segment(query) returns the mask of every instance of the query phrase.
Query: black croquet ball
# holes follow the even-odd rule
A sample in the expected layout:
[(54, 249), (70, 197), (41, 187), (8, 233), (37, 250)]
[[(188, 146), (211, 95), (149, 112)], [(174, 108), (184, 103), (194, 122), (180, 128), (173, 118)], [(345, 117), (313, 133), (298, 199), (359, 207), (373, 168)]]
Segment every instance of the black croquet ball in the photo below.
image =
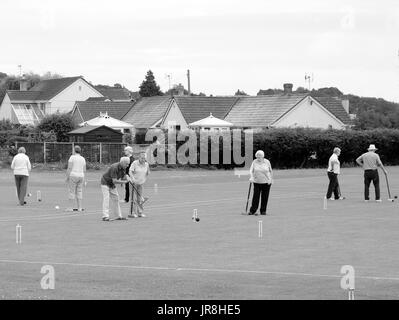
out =
[(399, 198), (397, 197), (399, 196), (394, 196), (395, 199)]
[(197, 218), (195, 219), (197, 223), (198, 222), (200, 221), (200, 218)]

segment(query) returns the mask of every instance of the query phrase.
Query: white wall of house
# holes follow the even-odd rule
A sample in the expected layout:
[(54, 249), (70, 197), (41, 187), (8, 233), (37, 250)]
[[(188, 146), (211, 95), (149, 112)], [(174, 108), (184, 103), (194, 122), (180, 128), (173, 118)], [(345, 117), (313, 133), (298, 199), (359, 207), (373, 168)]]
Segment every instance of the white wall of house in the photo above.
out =
[(279, 120), (272, 124), (272, 127), (306, 127), (326, 129), (330, 128), (337, 129), (344, 129), (345, 125), (325, 108), (312, 98), (308, 97), (302, 101), (296, 106), (292, 109)]
[(86, 100), (90, 97), (102, 97), (103, 95), (97, 91), (82, 79), (79, 79), (72, 84), (50, 100), (46, 105), (46, 114), (56, 113), (57, 111), (62, 112), (68, 112), (72, 110), (74, 106), (76, 101), (82, 101)]
[(7, 119), (11, 120), (11, 111), (12, 107), (11, 106), (11, 102), (9, 98), (8, 94), (6, 94), (1, 104), (0, 109), (0, 120)]
[(171, 106), (168, 111), (168, 112), (165, 117), (162, 124), (162, 127), (166, 128), (170, 128), (170, 126), (173, 126), (180, 125), (180, 129), (183, 130), (187, 129), (188, 124), (187, 123), (175, 101), (173, 101)]

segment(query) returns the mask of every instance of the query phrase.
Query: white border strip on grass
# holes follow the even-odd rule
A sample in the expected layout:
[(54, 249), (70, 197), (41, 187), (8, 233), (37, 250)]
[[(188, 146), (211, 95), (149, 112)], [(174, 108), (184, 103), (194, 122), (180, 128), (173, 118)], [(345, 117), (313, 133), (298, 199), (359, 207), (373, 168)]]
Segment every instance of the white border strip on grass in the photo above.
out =
[[(225, 269), (211, 268), (196, 268), (174, 267), (139, 266), (125, 265), (100, 264), (80, 263), (57, 262), (41, 261), (12, 260), (5, 259), (7, 260), (0, 260), (0, 263), (23, 264), (58, 265), (77, 267), (113, 268), (135, 269), (140, 270), (154, 270), (177, 271), (199, 272), (222, 273), (237, 273), (260, 274), (267, 274), (285, 276), (313, 277), (320, 278), (342, 278), (342, 275), (334, 275), (311, 273), (287, 272), (274, 271), (252, 270)], [(363, 276), (356, 275), (357, 279), (375, 280), (394, 281), (399, 281), (399, 277)]]

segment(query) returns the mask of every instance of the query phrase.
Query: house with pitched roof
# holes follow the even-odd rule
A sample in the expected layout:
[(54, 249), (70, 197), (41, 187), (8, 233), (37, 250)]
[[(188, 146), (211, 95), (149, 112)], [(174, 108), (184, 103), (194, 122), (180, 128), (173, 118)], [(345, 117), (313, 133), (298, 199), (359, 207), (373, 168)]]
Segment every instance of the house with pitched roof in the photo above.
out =
[[(250, 128), (291, 127), (303, 127), (327, 129), (331, 128), (336, 129), (345, 129), (351, 125), (351, 120), (349, 114), (349, 107), (346, 102), (335, 98), (326, 97), (316, 98), (308, 94), (300, 94), (292, 93), (292, 84), (284, 84), (284, 94), (270, 95), (262, 95), (254, 97), (249, 96), (241, 97), (234, 105), (224, 120), (233, 123), (235, 127)], [(344, 105), (347, 105), (347, 111)]]
[(20, 81), (20, 90), (8, 90), (0, 106), (0, 119), (10, 119), (13, 124), (27, 124), (36, 125), (45, 115), (60, 112), (70, 112), (74, 106), (76, 101), (85, 100), (91, 97), (100, 97), (104, 96), (81, 76), (77, 77), (71, 77), (55, 79), (43, 80), (28, 90), (27, 86), (27, 82), (23, 77)]
[(171, 99), (170, 104), (160, 124), (162, 127), (170, 129), (184, 130), (188, 128), (189, 124), (208, 117), (212, 114), (215, 117), (219, 119), (224, 119), (230, 111), (234, 104), (238, 101), (239, 97), (214, 97), (192, 96), (176, 96)]
[(99, 101), (95, 99), (90, 98), (85, 101), (77, 101), (74, 106), (72, 110), (72, 117), (75, 123), (79, 124), (80, 123), (88, 121), (96, 117), (101, 113), (107, 113), (107, 115), (113, 118), (120, 120), (126, 115), (133, 106), (135, 102), (129, 101), (108, 101), (110, 100), (103, 101)]
[(169, 107), (171, 103), (172, 98), (169, 96), (155, 96), (151, 97), (144, 97), (140, 98), (126, 114), (121, 120), (128, 123), (132, 124), (136, 129), (141, 131), (146, 130), (150, 128), (159, 128), (164, 118), (165, 114)]

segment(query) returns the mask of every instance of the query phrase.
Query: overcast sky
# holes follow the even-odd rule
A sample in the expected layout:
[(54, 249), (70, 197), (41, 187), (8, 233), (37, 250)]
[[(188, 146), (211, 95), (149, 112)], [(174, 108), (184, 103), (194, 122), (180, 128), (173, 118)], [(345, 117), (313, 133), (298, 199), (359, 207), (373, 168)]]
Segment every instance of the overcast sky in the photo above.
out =
[(49, 71), (68, 76), (82, 75), (93, 84), (110, 84), (119, 83), (136, 92), (148, 69), (153, 71), (157, 82), (163, 91), (169, 90), (169, 83), (167, 75), (171, 75), (171, 85), (181, 83), (187, 87), (187, 69), (191, 69), (191, 92), (218, 95), (233, 95), (237, 88), (255, 96), (259, 89), (281, 88), (284, 82), (293, 83), (294, 88), (301, 86), (306, 87), (305, 74), (313, 74), (312, 88), (336, 86), (345, 93), (380, 97), (399, 103), (399, 0), (347, 0), (343, 1), (311, 0), (293, 1), (245, 0), (161, 0), (157, 1), (107, 0), (0, 0), (2, 30), (2, 41), (0, 47), (0, 71), (10, 74), (19, 74), (18, 65), (22, 65), (23, 72), (33, 71), (40, 74)]

